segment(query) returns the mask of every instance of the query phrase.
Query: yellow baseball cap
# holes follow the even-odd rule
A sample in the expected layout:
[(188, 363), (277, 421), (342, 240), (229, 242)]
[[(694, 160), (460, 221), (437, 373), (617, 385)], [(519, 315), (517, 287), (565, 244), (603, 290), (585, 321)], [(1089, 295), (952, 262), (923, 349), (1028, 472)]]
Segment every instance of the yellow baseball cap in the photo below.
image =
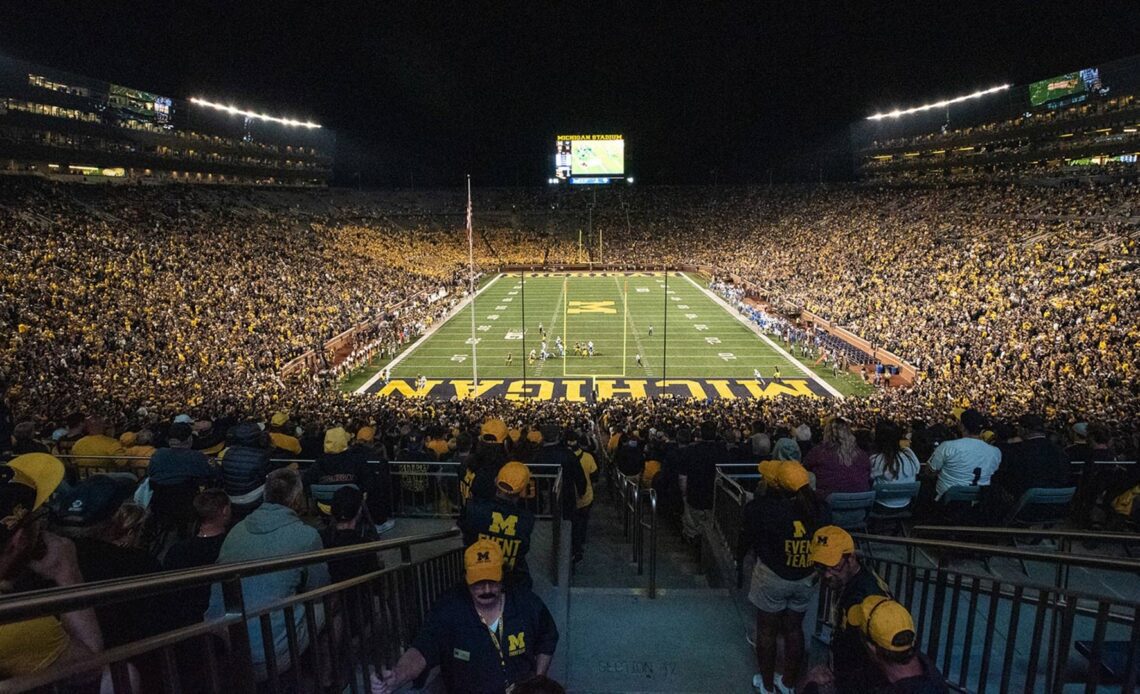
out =
[(532, 429), (527, 432), (526, 438), (529, 442), (538, 444), (542, 442), (543, 438), (542, 434), (539, 430)]
[(507, 425), (500, 419), (488, 419), (481, 425), (480, 436), (481, 439), (492, 439), (497, 443), (501, 443), (505, 440), (507, 433)]
[(642, 483), (646, 485), (650, 485), (655, 476), (660, 473), (661, 467), (661, 463), (656, 460), (649, 460), (645, 462), (641, 478)]
[(343, 427), (336, 427), (326, 431), (323, 449), (325, 453), (336, 454), (346, 451), (352, 438)]
[(371, 426), (362, 426), (358, 431), (356, 435), (356, 439), (363, 442), (372, 442), (375, 437), (375, 428)]
[(758, 463), (758, 470), (764, 483), (770, 487), (778, 486), (778, 471), (783, 461), (775, 460), (765, 460)]
[(26, 453), (18, 456), (8, 461), (7, 465), (20, 473), (19, 483), (29, 479), (36, 492), (32, 510), (39, 509), (57, 489), (64, 479), (65, 475), (65, 466), (58, 458), (46, 453)]
[(885, 650), (902, 654), (912, 649), (916, 641), (916, 632), (912, 617), (907, 609), (896, 601), (881, 595), (873, 595), (865, 598), (857, 608), (849, 611), (849, 623), (859, 628), (866, 638), (877, 646)]
[(805, 487), (810, 485), (810, 477), (803, 465), (795, 461), (781, 461), (779, 467), (776, 472), (776, 476), (779, 486), (788, 491), (796, 492)]
[(284, 426), (289, 420), (289, 416), (286, 412), (278, 411), (272, 415), (270, 422), (272, 426)]
[(497, 542), (487, 539), (477, 541), (466, 549), (464, 555), (464, 562), (467, 584), (469, 585), (484, 581), (502, 582), (503, 573), (503, 554), (501, 548)]
[(510, 494), (521, 494), (529, 486), (531, 475), (529, 469), (524, 463), (513, 461), (505, 464), (499, 471), (496, 477), (496, 485), (500, 491)]
[(848, 532), (837, 526), (829, 525), (820, 528), (814, 533), (811, 544), (810, 557), (812, 562), (831, 567), (837, 566), (846, 554), (854, 554), (855, 548), (853, 539)]

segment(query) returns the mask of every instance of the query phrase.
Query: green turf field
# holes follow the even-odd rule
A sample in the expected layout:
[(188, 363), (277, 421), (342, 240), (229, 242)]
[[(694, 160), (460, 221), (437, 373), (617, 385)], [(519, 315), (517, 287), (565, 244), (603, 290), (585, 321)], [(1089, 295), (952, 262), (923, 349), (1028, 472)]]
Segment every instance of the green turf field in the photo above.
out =
[[(682, 273), (662, 273), (554, 274), (528, 273), (524, 279), (518, 273), (500, 276), (485, 285), (474, 301), (420, 343), (408, 349), (390, 365), (392, 379), (471, 379), (473, 361), (477, 363), (479, 379), (554, 379), (595, 378), (647, 379), (753, 379), (756, 368), (767, 381), (778, 371), (783, 379), (810, 379), (801, 368), (704, 291), (702, 279)], [(546, 332), (547, 349), (552, 358), (529, 360), (530, 350), (541, 351), (540, 324)], [(594, 342), (594, 357), (575, 355), (574, 343)], [(357, 374), (345, 386), (361, 387), (366, 374)], [(559, 357), (554, 336), (562, 336), (566, 357)], [(475, 317), (476, 353), (472, 355), (472, 310)], [(844, 395), (852, 391), (841, 378), (836, 387)], [(363, 390), (376, 391), (375, 384)]]

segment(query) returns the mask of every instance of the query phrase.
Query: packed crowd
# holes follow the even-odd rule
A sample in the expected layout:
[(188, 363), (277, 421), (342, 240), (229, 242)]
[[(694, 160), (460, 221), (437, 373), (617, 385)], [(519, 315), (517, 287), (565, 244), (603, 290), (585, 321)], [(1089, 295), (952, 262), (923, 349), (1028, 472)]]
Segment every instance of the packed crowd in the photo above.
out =
[[(281, 369), (291, 358), (315, 348), (333, 376), (377, 353), (391, 354), (443, 316), (467, 291), (467, 244), (453, 196), (393, 194), (282, 192), (148, 188), (85, 189), (6, 181), (0, 189), (0, 225), (4, 230), (0, 292), (7, 343), (0, 348), (0, 368), (12, 410), (49, 434), (76, 411), (105, 415), (122, 428), (133, 418), (192, 412), (197, 418), (258, 417), (284, 407), (317, 424), (368, 415), (374, 403), (342, 395), (332, 379), (281, 379)], [(954, 406), (970, 406), (1008, 420), (1032, 409), (1057, 422), (1093, 419), (1126, 429), (1137, 413), (1140, 319), (1137, 296), (1135, 184), (1063, 190), (986, 186), (930, 190), (654, 188), (602, 191), (597, 197), (592, 230), (605, 236), (601, 258), (596, 242), (580, 250), (592, 259), (627, 263), (694, 264), (746, 280), (772, 306), (806, 308), (911, 362), (921, 374), (913, 388), (884, 390), (867, 399), (810, 406), (869, 422), (877, 417), (941, 419)], [(486, 221), (478, 228), (473, 250), (480, 272), (511, 262), (560, 263), (579, 258), (576, 208), (587, 200), (577, 191), (489, 191), (475, 202)], [(325, 340), (353, 326), (365, 326), (339, 365), (319, 348)], [(799, 417), (799, 403), (781, 401), (753, 405), (785, 418)], [(544, 222), (530, 214), (550, 209)]]
[[(470, 618), (469, 600), (491, 624), (501, 616), (503, 593), (522, 604), (511, 615), (541, 639), (539, 648), (510, 663), (509, 680), (545, 674), (557, 641), (557, 627), (532, 588), (526, 554), (536, 517), (526, 501), (533, 470), (561, 470), (561, 507), (546, 507), (570, 523), (573, 562), (584, 559), (590, 510), (602, 468), (656, 490), (658, 513), (695, 543), (710, 529), (719, 472), (760, 471), (761, 482), (744, 507), (735, 558), (756, 557), (749, 599), (758, 607), (756, 689), (776, 692), (776, 636), (786, 641), (781, 683), (789, 686), (876, 681), (906, 663), (911, 676), (942, 682), (935, 668), (917, 656), (912, 624), (909, 642), (876, 641), (848, 612), (870, 595), (891, 596), (884, 586), (872, 593), (853, 581), (863, 570), (849, 535), (831, 524), (830, 495), (868, 491), (878, 482), (919, 483), (917, 519), (965, 523), (943, 498), (955, 486), (981, 486), (985, 518), (999, 522), (1028, 488), (1079, 486), (1073, 517), (1083, 525), (1140, 512), (1137, 466), (1073, 466), (1073, 462), (1135, 459), (1140, 440), (1093, 422), (1050, 432), (1041, 416), (1024, 415), (1015, 423), (990, 420), (975, 409), (955, 409), (944, 422), (878, 420), (870, 427), (831, 416), (821, 403), (804, 402), (794, 416), (767, 401), (721, 400), (703, 404), (680, 399), (598, 403), (477, 401), (373, 401), (370, 413), (342, 411), (329, 429), (287, 411), (260, 420), (135, 417), (126, 432), (114, 431), (101, 417), (88, 417), (44, 440), (22, 422), (10, 442), (11, 463), (0, 467), (0, 550), (0, 578), (7, 593), (343, 547), (376, 539), (395, 525), (394, 515), (419, 504), (443, 504), (445, 514), (458, 507), (468, 579), (439, 600), (423, 629), (395, 666), (372, 677), (372, 691), (388, 693), (439, 663), (450, 691), (469, 691), (466, 678), (501, 678), (497, 660), (482, 652), (465, 667), (445, 655), (468, 645), (455, 623)], [(0, 627), (0, 675), (25, 674), (222, 615), (221, 589), (215, 586)], [(244, 599), (249, 610), (381, 569), (375, 555), (363, 555), (245, 580)], [(779, 612), (804, 613), (818, 591), (817, 573), (839, 595), (841, 640), (832, 644), (831, 667), (805, 671), (802, 631)], [(253, 619), (248, 624), (255, 674), (262, 681), (291, 666), (285, 613), (275, 612), (268, 627)], [(292, 627), (301, 650), (318, 647), (318, 638), (336, 640), (356, 597), (352, 593), (308, 624), (300, 610)], [(130, 675), (145, 692), (162, 677), (156, 657), (132, 658)], [(314, 485), (340, 485), (322, 512)], [(862, 638), (900, 656), (898, 663), (882, 653), (865, 654)], [(266, 627), (278, 636), (273, 646), (261, 642)], [(495, 691), (498, 680), (473, 691)]]

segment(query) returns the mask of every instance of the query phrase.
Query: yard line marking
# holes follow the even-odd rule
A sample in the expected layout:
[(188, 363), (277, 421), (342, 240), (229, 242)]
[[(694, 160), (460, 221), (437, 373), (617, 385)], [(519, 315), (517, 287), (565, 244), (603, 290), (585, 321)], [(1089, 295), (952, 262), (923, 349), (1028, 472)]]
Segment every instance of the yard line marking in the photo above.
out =
[[(552, 338), (555, 333), (555, 328), (559, 318), (560, 308), (565, 312), (566, 297), (565, 292), (566, 286), (566, 282), (564, 279), (560, 300), (555, 302), (554, 314), (551, 318), (550, 325), (546, 335)], [(535, 372), (535, 376), (539, 376), (542, 372), (546, 361), (540, 359), (536, 365)], [(553, 344), (547, 345), (555, 351)], [(561, 357), (564, 365), (565, 363), (565, 357)], [(560, 358), (555, 355), (550, 358)]]
[(453, 318), (461, 312), (484, 292), (497, 282), (503, 275), (499, 273), (476, 292), (474, 296), (467, 297), (454, 307), (443, 319), (436, 322), (414, 343), (377, 372), (353, 393), (358, 394), (365, 394), (375, 383), (379, 381), (385, 371), (389, 371), (411, 354)]
[(687, 273), (683, 273), (684, 278), (701, 292), (711, 299), (762, 339), (767, 344), (790, 362), (809, 378), (817, 383), (836, 399), (843, 400), (845, 396), (809, 369), (759, 330), (758, 326), (751, 323), (735, 309), (716, 294), (696, 283)]
[[(627, 307), (625, 318), (627, 323), (626, 330), (632, 327), (638, 352), (642, 357), (642, 368), (647, 376), (654, 376), (653, 372), (649, 367), (649, 361), (641, 341), (639, 333), (633, 323), (632, 316), (630, 315)], [(625, 360), (628, 358), (623, 349), (623, 362), (622, 369), (625, 374), (626, 368)], [(616, 276), (614, 279), (620, 293), (622, 288)]]

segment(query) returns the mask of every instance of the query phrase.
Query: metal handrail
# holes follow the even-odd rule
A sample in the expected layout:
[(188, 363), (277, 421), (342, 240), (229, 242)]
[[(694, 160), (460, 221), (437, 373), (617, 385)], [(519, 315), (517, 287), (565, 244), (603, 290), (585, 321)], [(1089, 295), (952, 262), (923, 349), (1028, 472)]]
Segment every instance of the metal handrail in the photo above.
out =
[(1087, 555), (1066, 555), (1050, 552), (1037, 552), (999, 546), (938, 540), (928, 540), (917, 538), (903, 538), (862, 533), (850, 533), (854, 539), (867, 542), (925, 549), (937, 549), (970, 554), (979, 554), (1046, 563), (1136, 573), (1140, 572), (1140, 560), (1128, 560)]
[[(933, 661), (941, 660), (940, 670), (960, 687), (976, 677), (984, 688), (992, 657), (1001, 657), (999, 691), (1011, 691), (1009, 683), (1014, 670), (1025, 675), (1025, 691), (1063, 692), (1067, 680), (1063, 677), (1077, 633), (1077, 616), (1096, 623), (1091, 634), (1092, 644), (1086, 691), (1093, 691), (1099, 682), (1101, 650), (1106, 642), (1106, 624), (1118, 624), (1130, 629), (1132, 650), (1140, 647), (1140, 634), (1135, 629), (1140, 613), (1140, 602), (1064, 589), (1030, 581), (1017, 581), (946, 567), (920, 566), (911, 561), (869, 555), (863, 560), (887, 582), (893, 595), (911, 610), (923, 649)], [(1031, 620), (1032, 634), (1029, 638), (1029, 668), (1013, 665), (1014, 649), (1019, 639), (1018, 619)], [(1002, 637), (1007, 641), (1003, 649), (992, 642), (1003, 602), (1011, 619)], [(817, 637), (825, 623), (834, 595), (827, 589), (820, 591)], [(980, 668), (971, 661), (971, 647), (975, 635), (984, 635)], [(1131, 683), (1121, 691), (1133, 691), (1137, 669), (1135, 657), (1127, 665)], [(1045, 674), (1044, 690), (1035, 684), (1039, 675)], [(967, 616), (964, 628), (958, 616), (964, 610)], [(964, 650), (954, 648), (961, 643), (968, 644)]]
[[(391, 465), (435, 465), (445, 467), (457, 467), (461, 465), (453, 460), (383, 460), (379, 458), (366, 458), (364, 463), (387, 463)], [(61, 460), (70, 460), (80, 458), (84, 460), (105, 460), (109, 463), (113, 460), (149, 460), (151, 456), (106, 456), (63, 454), (52, 454), (52, 456)], [(269, 462), (288, 465), (292, 463), (305, 464), (317, 463), (317, 458), (269, 458)], [(536, 468), (561, 467), (557, 465), (542, 463), (535, 464), (528, 463), (527, 467), (533, 472)], [(208, 455), (205, 457), (216, 463), (226, 459)]]
[[(638, 576), (644, 575), (645, 571), (646, 538), (645, 529), (649, 531), (648, 539), (649, 569), (648, 588), (647, 593), (650, 598), (656, 598), (657, 528), (657, 500), (656, 491), (651, 488), (643, 490), (639, 483), (621, 472), (617, 472), (621, 495), (624, 535), (631, 544), (631, 562), (636, 562)], [(643, 519), (643, 510), (648, 500), (649, 512), (649, 519)]]
[(136, 578), (116, 579), (87, 583), (71, 587), (53, 588), (17, 594), (0, 598), (0, 623), (8, 623), (46, 614), (62, 613), (101, 604), (112, 603), (129, 598), (134, 599), (181, 588), (250, 577), (327, 561), (395, 549), (408, 550), (412, 546), (461, 536), (459, 530), (451, 529), (412, 537), (383, 540), (268, 559), (221, 564), (176, 571), (162, 572)]
[(1134, 533), (1110, 532), (1092, 532), (1076, 530), (1038, 529), (1025, 529), (1001, 527), (943, 526), (917, 525), (912, 528), (912, 532), (916, 534), (943, 534), (1009, 537), (1024, 537), (1050, 539), (1059, 538), (1078, 540), (1090, 540), (1107, 542), (1120, 541), (1140, 542), (1140, 534)]
[(650, 505), (650, 511), (649, 528), (650, 532), (649, 547), (649, 579), (648, 596), (653, 600), (656, 596), (657, 541), (657, 498), (656, 491), (650, 488), (648, 497)]

